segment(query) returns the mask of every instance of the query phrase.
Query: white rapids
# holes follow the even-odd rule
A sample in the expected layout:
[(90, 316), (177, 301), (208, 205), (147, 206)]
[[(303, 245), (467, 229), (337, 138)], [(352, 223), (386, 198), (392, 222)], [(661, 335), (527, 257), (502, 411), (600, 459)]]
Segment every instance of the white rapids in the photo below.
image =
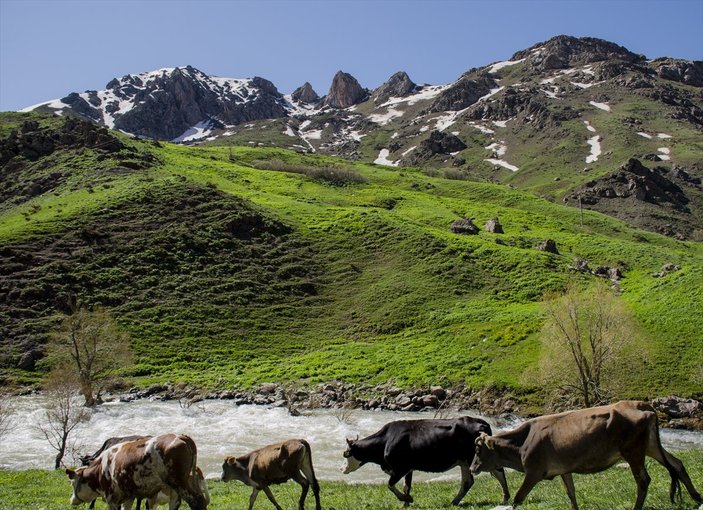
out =
[[(336, 480), (354, 483), (386, 483), (388, 478), (376, 465), (365, 466), (347, 476), (342, 473), (344, 462), (342, 454), (346, 447), (346, 438), (364, 437), (378, 430), (387, 422), (402, 419), (433, 418), (432, 413), (413, 413), (355, 410), (346, 416), (338, 410), (323, 409), (304, 412), (299, 417), (292, 417), (285, 408), (250, 405), (238, 406), (229, 400), (207, 400), (183, 409), (177, 401), (157, 401), (142, 400), (128, 403), (118, 402), (103, 404), (94, 410), (89, 421), (82, 424), (76, 429), (77, 451), (81, 454), (95, 452), (108, 437), (136, 434), (153, 435), (169, 432), (185, 433), (193, 436), (198, 448), (198, 463), (208, 478), (219, 478), (224, 456), (242, 454), (259, 447), (288, 438), (303, 438), (310, 442), (316, 474), (321, 480)], [(54, 452), (38, 427), (45, 421), (44, 399), (41, 395), (16, 398), (12, 429), (0, 442), (0, 469), (18, 470), (35, 468), (46, 469), (53, 467)], [(703, 434), (699, 433), (664, 429), (661, 434), (663, 443), (669, 449), (703, 449)], [(435, 474), (417, 473), (418, 481), (443, 480), (459, 480), (460, 470), (456, 468), (446, 473)], [(520, 421), (516, 418), (499, 420), (484, 417), (495, 431), (514, 428)], [(452, 415), (481, 416), (470, 410)], [(64, 461), (69, 465), (77, 463), (75, 459), (68, 457)]]

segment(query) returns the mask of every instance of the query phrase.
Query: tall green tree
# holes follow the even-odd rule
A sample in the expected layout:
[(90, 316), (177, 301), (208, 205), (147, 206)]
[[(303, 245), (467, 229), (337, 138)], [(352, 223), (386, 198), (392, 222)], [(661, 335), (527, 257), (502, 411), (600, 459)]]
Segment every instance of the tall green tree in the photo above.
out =
[(610, 400), (614, 395), (620, 378), (619, 369), (628, 365), (632, 368), (637, 361), (627, 346), (637, 343), (637, 326), (626, 305), (606, 283), (598, 282), (592, 288), (583, 290), (572, 283), (563, 295), (550, 295), (544, 302), (546, 320), (540, 336), (542, 346), (540, 364), (542, 382), (552, 394), (552, 401), (557, 408), (561, 399), (565, 405), (577, 402), (586, 407), (602, 404)]

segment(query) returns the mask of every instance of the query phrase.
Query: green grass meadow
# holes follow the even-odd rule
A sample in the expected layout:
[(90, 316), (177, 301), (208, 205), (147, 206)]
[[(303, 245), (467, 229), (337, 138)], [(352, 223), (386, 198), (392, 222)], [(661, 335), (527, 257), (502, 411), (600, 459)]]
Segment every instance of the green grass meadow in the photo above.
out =
[[(0, 510), (68, 510), (71, 488), (67, 476), (61, 471), (28, 470), (24, 471), (0, 471)], [(623, 510), (633, 508), (636, 492), (634, 480), (628, 468), (614, 467), (606, 471), (593, 475), (574, 475), (577, 497), (581, 508), (599, 510)], [(323, 509), (346, 510), (396, 510), (403, 506), (384, 485), (352, 485), (341, 482), (321, 481), (321, 501)], [(668, 498), (670, 479), (665, 469), (649, 458), (646, 466), (652, 478), (644, 508), (648, 510), (697, 509), (696, 505), (684, 490), (680, 504), (672, 504)], [(456, 508), (450, 504), (458, 489), (458, 481), (447, 482), (413, 483), (412, 492), (415, 502), (409, 507), (419, 510)], [(540, 482), (533, 490), (520, 508), (527, 510), (562, 510), (570, 505), (560, 478)], [(249, 488), (238, 482), (225, 482), (209, 480), (208, 485), (211, 496), (210, 509), (245, 508), (248, 504)], [(461, 508), (490, 510), (501, 503), (501, 493), (497, 480), (483, 474), (477, 477), (474, 485), (463, 500)], [(691, 478), (700, 492), (703, 482), (703, 451), (691, 451), (675, 452), (682, 459)], [(301, 488), (292, 481), (283, 485), (273, 486), (271, 491), (284, 509), (296, 509)], [(512, 497), (516, 492), (524, 476), (520, 473), (510, 471), (507, 476)], [(269, 509), (273, 507), (264, 494), (260, 493), (254, 509)], [(311, 491), (306, 502), (306, 508), (315, 508)], [(105, 508), (104, 503), (98, 502), (96, 508)], [(379, 469), (370, 465), (361, 469)]]

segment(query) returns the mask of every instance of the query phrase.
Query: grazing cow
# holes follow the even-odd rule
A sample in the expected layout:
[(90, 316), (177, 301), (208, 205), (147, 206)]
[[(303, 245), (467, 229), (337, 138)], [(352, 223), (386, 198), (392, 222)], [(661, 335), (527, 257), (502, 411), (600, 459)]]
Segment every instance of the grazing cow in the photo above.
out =
[(301, 485), (302, 491), (299, 502), (299, 510), (303, 510), (306, 496), (311, 484), (316, 503), (315, 509), (320, 510), (319, 485), (314, 472), (311, 455), (311, 450), (307, 441), (300, 439), (291, 439), (282, 442), (266, 446), (239, 457), (228, 456), (224, 459), (222, 477), (222, 481), (238, 480), (253, 488), (249, 503), (249, 510), (252, 509), (259, 491), (263, 490), (268, 498), (278, 510), (282, 510), (269, 489), (269, 485), (283, 483), (291, 479)]
[[(87, 466), (94, 460), (100, 456), (102, 452), (111, 447), (120, 443), (146, 438), (150, 438), (152, 436), (133, 435), (128, 436), (112, 437), (105, 440), (101, 447), (93, 454), (87, 454), (79, 458), (82, 466)], [(96, 499), (94, 499), (89, 506), (89, 510), (94, 510)], [(140, 510), (141, 499), (137, 498), (137, 510)]]
[[(456, 466), (460, 466), (462, 478), (459, 491), (451, 504), (458, 505), (473, 484), (473, 477), (469, 469), (474, 455), (474, 442), (481, 433), (491, 433), (490, 425), (483, 420), (470, 417), (451, 419), (429, 419), (396, 421), (388, 423), (377, 432), (361, 440), (347, 440), (348, 447), (344, 453), (347, 463), (343, 473), (350, 473), (369, 462), (378, 464), (384, 472), (390, 475), (388, 487), (407, 507), (413, 500), (410, 494), (413, 471), (444, 472)], [(502, 489), (504, 503), (510, 498), (503, 468), (498, 468), (490, 473), (498, 479)], [(400, 492), (395, 486), (399, 480), (405, 476), (404, 493)]]
[(206, 510), (207, 504), (196, 480), (197, 447), (188, 435), (167, 434), (159, 436), (121, 443), (115, 445), (104, 451), (89, 466), (65, 470), (72, 482), (73, 492), (70, 502), (74, 505), (90, 502), (100, 496), (104, 498), (110, 510), (130, 510), (135, 498), (154, 498), (164, 488), (172, 490), (168, 509), (173, 510), (178, 508), (183, 498), (193, 510)]
[(645, 467), (645, 456), (652, 457), (667, 469), (672, 479), (670, 497), (673, 503), (676, 491), (680, 488), (679, 480), (683, 482), (691, 496), (698, 503), (703, 502), (699, 493), (695, 489), (681, 461), (661, 447), (656, 413), (648, 403), (633, 401), (622, 401), (615, 404), (539, 417), (528, 421), (511, 431), (499, 433), (494, 436), (482, 435), (476, 440), (476, 454), (470, 470), (474, 473), (508, 467), (525, 473), (525, 478), (514, 499), (515, 506), (523, 502), (533, 487), (541, 480), (561, 476), (573, 510), (578, 510), (572, 473), (596, 473), (606, 469), (623, 459), (629, 464), (637, 484), (637, 497), (634, 509), (641, 510), (645, 499), (650, 479)]

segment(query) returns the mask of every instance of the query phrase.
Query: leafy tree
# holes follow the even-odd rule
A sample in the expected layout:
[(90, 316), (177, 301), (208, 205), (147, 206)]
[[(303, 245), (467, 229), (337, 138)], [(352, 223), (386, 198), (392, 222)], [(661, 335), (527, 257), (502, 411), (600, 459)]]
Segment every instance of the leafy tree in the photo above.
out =
[(85, 405), (91, 407), (101, 402), (100, 394), (108, 382), (116, 375), (119, 370), (133, 362), (127, 334), (118, 330), (113, 319), (107, 311), (101, 308), (91, 310), (80, 308), (72, 314), (65, 317), (58, 332), (54, 336), (49, 347), (49, 353), (61, 366), (70, 366), (76, 374), (81, 393), (85, 400)]
[(628, 353), (628, 347), (637, 343), (637, 327), (627, 307), (605, 283), (599, 282), (592, 288), (584, 292), (571, 283), (564, 295), (550, 295), (545, 301), (546, 321), (541, 332), (542, 347), (540, 369), (542, 381), (546, 388), (553, 392), (552, 401), (555, 408), (576, 403), (588, 407), (609, 401), (618, 383), (618, 373), (627, 363), (631, 370), (637, 360)]
[(71, 434), (81, 423), (89, 419), (89, 414), (80, 401), (79, 386), (71, 367), (61, 366), (54, 369), (45, 382), (44, 386), (47, 402), (45, 413), (45, 422), (39, 425), (39, 428), (53, 449), (57, 451), (54, 468), (59, 470), (67, 450), (71, 450)]

